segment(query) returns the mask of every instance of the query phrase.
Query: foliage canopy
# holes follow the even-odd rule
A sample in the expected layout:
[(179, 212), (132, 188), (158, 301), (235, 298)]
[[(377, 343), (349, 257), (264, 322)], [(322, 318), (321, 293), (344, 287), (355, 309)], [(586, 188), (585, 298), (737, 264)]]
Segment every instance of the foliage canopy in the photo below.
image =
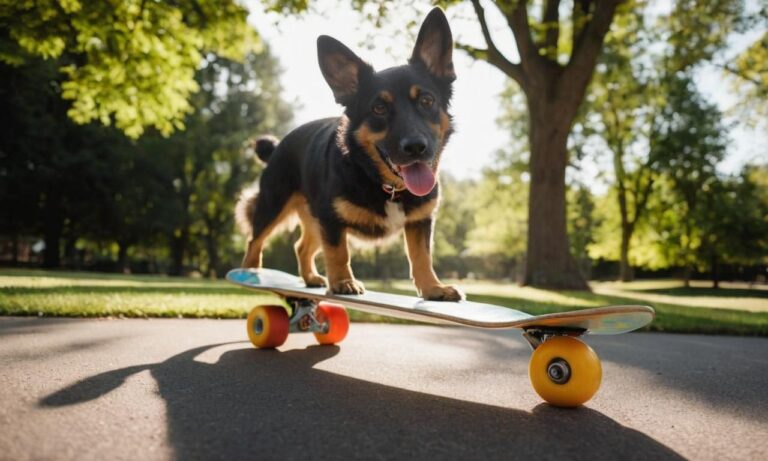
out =
[(59, 60), (61, 71), (68, 77), (62, 84), (62, 97), (73, 102), (67, 114), (76, 122), (82, 124), (97, 120), (106, 125), (113, 123), (129, 136), (135, 138), (141, 135), (147, 127), (153, 127), (166, 135), (184, 126), (184, 117), (193, 110), (188, 97), (199, 89), (194, 74), (206, 53), (211, 52), (232, 59), (241, 59), (249, 52), (258, 50), (260, 44), (258, 35), (246, 22), (248, 11), (233, 0), (183, 0), (171, 2), (131, 0), (84, 1), (80, 0), (0, 0), (0, 61), (13, 65), (21, 65), (32, 57)]

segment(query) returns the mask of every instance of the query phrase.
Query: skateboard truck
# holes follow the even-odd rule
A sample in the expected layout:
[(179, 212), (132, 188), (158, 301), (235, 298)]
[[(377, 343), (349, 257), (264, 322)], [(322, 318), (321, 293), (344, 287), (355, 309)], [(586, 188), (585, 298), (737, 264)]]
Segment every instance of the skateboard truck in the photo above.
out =
[(314, 301), (289, 298), (285, 300), (292, 306), (292, 314), (289, 320), (289, 332), (310, 332), (327, 333), (329, 328), (328, 322), (321, 322), (315, 315), (315, 311), (318, 304)]
[(522, 333), (524, 338), (526, 339), (533, 350), (535, 350), (545, 341), (554, 336), (566, 336), (577, 337), (582, 335), (587, 331), (582, 328), (573, 328), (561, 327), (557, 328), (549, 327), (534, 327), (524, 328)]

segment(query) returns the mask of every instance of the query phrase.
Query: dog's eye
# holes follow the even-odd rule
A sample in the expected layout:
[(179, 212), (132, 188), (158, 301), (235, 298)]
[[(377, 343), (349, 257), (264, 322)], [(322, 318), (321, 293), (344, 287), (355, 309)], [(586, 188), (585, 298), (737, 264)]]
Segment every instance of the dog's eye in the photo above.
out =
[(432, 107), (434, 103), (434, 97), (428, 94), (425, 94), (420, 97), (419, 102), (422, 107), (426, 109), (428, 109)]
[(372, 110), (374, 114), (379, 115), (381, 116), (386, 114), (387, 112), (387, 105), (382, 102), (377, 102), (372, 106)]

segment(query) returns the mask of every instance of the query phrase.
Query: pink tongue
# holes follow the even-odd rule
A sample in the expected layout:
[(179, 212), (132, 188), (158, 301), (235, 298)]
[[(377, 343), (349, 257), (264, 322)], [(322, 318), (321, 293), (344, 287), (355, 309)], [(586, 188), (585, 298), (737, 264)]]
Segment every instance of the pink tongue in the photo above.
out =
[(436, 179), (430, 168), (425, 163), (417, 162), (402, 168), (401, 172), (407, 189), (416, 196), (423, 196), (429, 194), (436, 184)]

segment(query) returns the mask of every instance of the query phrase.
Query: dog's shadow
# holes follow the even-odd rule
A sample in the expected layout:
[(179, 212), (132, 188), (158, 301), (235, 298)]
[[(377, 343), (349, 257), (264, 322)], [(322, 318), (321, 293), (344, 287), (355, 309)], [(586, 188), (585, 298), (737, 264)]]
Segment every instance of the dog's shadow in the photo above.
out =
[(604, 458), (635, 457), (672, 459), (681, 458), (675, 452), (644, 434), (622, 426), (599, 412), (585, 408), (570, 410), (557, 409), (543, 404), (528, 412), (458, 400), (386, 386), (315, 369), (314, 365), (337, 354), (340, 348), (333, 346), (316, 346), (285, 352), (245, 348), (226, 351), (215, 364), (196, 362), (195, 357), (216, 345), (188, 350), (161, 363), (123, 368), (92, 376), (41, 399), (40, 406), (66, 406), (95, 399), (117, 388), (132, 374), (149, 369), (156, 380), (167, 407), (169, 441), (178, 459), (201, 458), (275, 458), (462, 458), (467, 457)]

